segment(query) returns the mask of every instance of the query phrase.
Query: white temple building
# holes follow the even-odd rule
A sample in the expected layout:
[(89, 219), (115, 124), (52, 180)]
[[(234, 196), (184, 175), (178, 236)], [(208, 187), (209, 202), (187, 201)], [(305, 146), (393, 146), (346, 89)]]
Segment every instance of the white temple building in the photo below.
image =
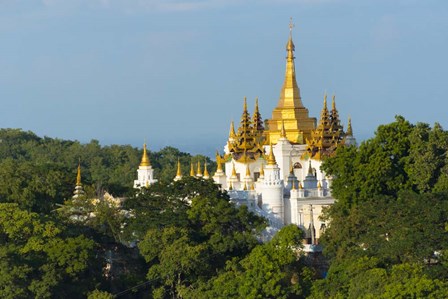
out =
[(308, 116), (308, 109), (303, 106), (295, 75), (294, 54), (294, 45), (291, 32), (286, 46), (287, 54), (285, 79), (277, 106), (273, 111), (271, 119), (263, 121), (258, 108), (258, 99), (256, 99), (253, 115), (248, 112), (246, 99), (244, 99), (243, 111), (238, 130), (231, 122), (229, 136), (222, 155), (218, 153), (216, 157), (218, 166), (217, 170), (213, 177), (214, 181), (228, 191), (232, 201), (249, 206), (252, 211), (267, 218), (270, 224), (269, 231), (273, 234), (284, 225), (296, 224), (306, 232), (305, 249), (309, 251), (319, 250), (317, 245), (320, 236), (327, 224), (319, 218), (324, 208), (334, 203), (334, 199), (331, 195), (331, 179), (321, 169), (322, 159), (334, 155), (338, 146), (356, 145), (349, 118), (346, 132), (344, 131), (339, 118), (334, 95), (332, 99), (331, 111), (327, 107), (327, 95), (324, 96), (324, 102), (319, 121)]

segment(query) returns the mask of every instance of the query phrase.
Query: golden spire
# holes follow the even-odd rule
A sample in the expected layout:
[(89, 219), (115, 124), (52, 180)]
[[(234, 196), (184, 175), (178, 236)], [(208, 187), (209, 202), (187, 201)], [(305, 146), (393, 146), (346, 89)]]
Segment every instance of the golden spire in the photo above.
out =
[(222, 170), (221, 157), (218, 152), (217, 150), (216, 155), (217, 171), (217, 172), (221, 172)]
[(247, 189), (247, 185), (245, 181), (243, 190), (246, 191)]
[(259, 111), (258, 100), (258, 96), (255, 100), (255, 107), (253, 115), (253, 120), (252, 122), (254, 131), (258, 134), (260, 134), (264, 131), (263, 120), (261, 115)]
[(332, 110), (335, 111), (336, 109), (335, 98), (335, 94), (333, 94), (332, 99)]
[(353, 136), (353, 133), (351, 121), (351, 117), (348, 118), (348, 122), (346, 136)]
[(233, 139), (237, 136), (236, 135), (234, 127), (234, 122), (232, 119), (230, 126), (229, 135), (229, 139)]
[(142, 159), (140, 165), (141, 166), (151, 166), (148, 156), (147, 152), (146, 143), (144, 143), (143, 154)]
[(324, 100), (323, 109), (321, 110), (328, 110), (327, 107), (327, 93), (325, 92), (324, 96)]
[(246, 177), (250, 177), (251, 175), (249, 165), (250, 164), (246, 164)]
[(177, 166), (177, 170), (176, 177), (180, 177), (178, 178), (182, 177), (181, 168), (180, 159), (178, 158)]
[(231, 176), (233, 177), (237, 177), (236, 168), (235, 170), (235, 165), (236, 164), (232, 163), (233, 167), (232, 169), (232, 173)]
[(81, 179), (81, 170), (80, 159), (79, 161), (77, 171), (77, 175), (76, 186), (82, 186)]
[(191, 161), (190, 170), (190, 176), (194, 177), (195, 175), (193, 161)]
[(276, 162), (275, 157), (273, 151), (272, 143), (270, 143), (270, 152), (267, 160), (267, 164), (270, 165), (276, 165)]
[(296, 81), (294, 60), (295, 58), (294, 56), (295, 46), (292, 40), (292, 29), (294, 26), (291, 18), (289, 26), (290, 31), (288, 41), (286, 45), (287, 56), (286, 67), (285, 80), (281, 91), (280, 98), (278, 106), (279, 108), (288, 107), (303, 107), (301, 100), (300, 94), (300, 90), (298, 86)]
[(247, 112), (247, 99), (245, 96), (244, 99), (243, 112)]
[(253, 183), (252, 182), (250, 190), (253, 190), (251, 191), (255, 190), (255, 184)]
[(284, 125), (284, 121), (282, 118), (282, 126), (280, 134), (281, 139), (282, 138), (286, 138), (286, 133)]
[(197, 163), (197, 174), (195, 175), (199, 176), (202, 176), (202, 173), (201, 164), (199, 160)]
[(262, 164), (260, 167), (260, 177), (264, 177), (264, 168)]
[(300, 181), (299, 182), (299, 189), (303, 189), (303, 187)]
[(205, 160), (204, 165), (204, 178), (207, 178), (205, 179), (209, 178), (209, 174), (207, 168), (207, 164)]

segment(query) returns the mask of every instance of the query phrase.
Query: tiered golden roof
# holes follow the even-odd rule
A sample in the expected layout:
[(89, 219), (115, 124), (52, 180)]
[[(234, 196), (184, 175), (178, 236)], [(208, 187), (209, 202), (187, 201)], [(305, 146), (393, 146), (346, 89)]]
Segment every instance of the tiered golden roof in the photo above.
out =
[(304, 144), (306, 139), (311, 137), (311, 133), (314, 129), (316, 125), (316, 118), (309, 117), (308, 109), (303, 106), (298, 85), (296, 80), (294, 58), (294, 54), (295, 46), (292, 40), (292, 24), (290, 24), (290, 33), (286, 48), (287, 53), (285, 79), (280, 94), (280, 96), (277, 107), (272, 111), (272, 118), (267, 121), (267, 127), (264, 132), (266, 139), (266, 143), (273, 142), (271, 143), (276, 144), (281, 135), (282, 123), (284, 124), (287, 135), (287, 139), (294, 144)]
[[(247, 101), (244, 97), (244, 104), (240, 124), (240, 125), (236, 134), (234, 130), (233, 121), (231, 124), (228, 143), (228, 147), (232, 157), (237, 161), (247, 163), (256, 160), (259, 156), (263, 154), (263, 138), (262, 136), (263, 132), (262, 119), (258, 109), (258, 100), (256, 104), (253, 121), (247, 109)], [(223, 159), (229, 158), (228, 156)]]
[(331, 114), (328, 110), (327, 105), (327, 96), (325, 93), (324, 98), (324, 104), (322, 109), (318, 126), (312, 133), (310, 139), (307, 139), (307, 150), (304, 155), (305, 158), (311, 158), (319, 160), (326, 156), (332, 156), (335, 152), (339, 144), (343, 144), (343, 137), (344, 135), (343, 128), (340, 122), (335, 102), (335, 98), (333, 95)]

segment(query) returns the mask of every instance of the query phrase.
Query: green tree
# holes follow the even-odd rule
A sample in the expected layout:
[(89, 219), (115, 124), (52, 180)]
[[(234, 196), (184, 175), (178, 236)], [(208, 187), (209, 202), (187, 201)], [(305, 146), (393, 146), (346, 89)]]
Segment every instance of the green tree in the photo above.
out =
[(94, 242), (82, 236), (72, 237), (64, 237), (61, 230), (54, 222), (43, 219), (36, 214), (21, 210), (16, 204), (8, 204), (2, 203), (0, 207), (0, 252), (1, 256), (0, 287), (0, 294), (2, 298), (49, 298), (53, 293), (74, 297), (81, 296), (86, 289), (82, 288), (73, 289), (71, 285), (74, 281), (80, 281), (84, 274), (88, 271), (89, 263), (95, 245)]
[(307, 268), (302, 265), (300, 252), (302, 233), (295, 224), (283, 228), (270, 242), (256, 246), (247, 256), (240, 260), (234, 259), (228, 262), (226, 268), (216, 277), (201, 285), (195, 290), (187, 293), (187, 298), (304, 298), (309, 294), (312, 278), (312, 272)]

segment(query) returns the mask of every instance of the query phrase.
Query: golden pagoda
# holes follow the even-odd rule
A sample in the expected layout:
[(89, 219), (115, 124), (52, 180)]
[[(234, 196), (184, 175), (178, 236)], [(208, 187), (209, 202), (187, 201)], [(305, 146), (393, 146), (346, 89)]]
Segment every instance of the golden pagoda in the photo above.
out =
[(85, 193), (82, 186), (81, 177), (81, 166), (80, 159), (78, 163), (77, 174), (76, 183), (73, 198), (77, 198), (84, 195)]
[(148, 157), (146, 143), (144, 143), (143, 153), (142, 158), (140, 165), (141, 166), (151, 166), (150, 161)]
[[(241, 118), (240, 125), (236, 133), (234, 129), (233, 120), (231, 123), (228, 142), (227, 143), (229, 151), (234, 159), (239, 162), (248, 163), (254, 161), (263, 154), (263, 131), (264, 129), (262, 123), (261, 116), (258, 110), (258, 99), (256, 102), (255, 110), (253, 120), (252, 120), (247, 108), (247, 101), (245, 97), (244, 99), (243, 112)], [(230, 156), (225, 156), (224, 160), (230, 158)]]
[(330, 156), (334, 154), (339, 144), (343, 144), (343, 138), (344, 134), (342, 124), (341, 126), (335, 102), (335, 98), (333, 95), (331, 114), (328, 110), (327, 105), (327, 96), (325, 93), (324, 98), (324, 102), (320, 117), (319, 123), (316, 129), (311, 133), (311, 138), (306, 140), (307, 144), (307, 149), (303, 156), (305, 159), (312, 158), (320, 161), (324, 156)]
[(303, 106), (298, 85), (296, 80), (294, 58), (295, 60), (294, 54), (295, 46), (292, 40), (292, 32), (293, 24), (290, 22), (290, 32), (288, 41), (286, 47), (287, 54), (286, 61), (286, 70), (284, 83), (280, 93), (280, 97), (276, 108), (273, 110), (271, 119), (267, 120), (267, 125), (264, 134), (266, 138), (265, 144), (271, 143), (276, 144), (281, 135), (282, 123), (284, 124), (287, 135), (287, 139), (294, 144), (304, 144), (306, 139), (311, 137), (311, 132), (315, 129), (316, 123), (316, 118), (309, 117), (308, 109)]

